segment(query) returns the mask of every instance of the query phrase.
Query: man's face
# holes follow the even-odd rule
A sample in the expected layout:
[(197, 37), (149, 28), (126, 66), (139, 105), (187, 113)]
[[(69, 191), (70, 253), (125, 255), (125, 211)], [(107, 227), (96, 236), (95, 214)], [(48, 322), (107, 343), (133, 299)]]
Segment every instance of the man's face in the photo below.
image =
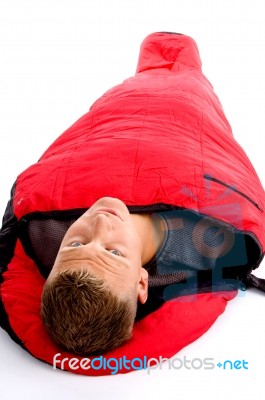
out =
[[(126, 205), (118, 199), (109, 197), (104, 197), (95, 202), (85, 213), (70, 226), (63, 239), (52, 270), (48, 279), (52, 279), (52, 277), (60, 271), (73, 268), (73, 269), (86, 268), (94, 275), (105, 280), (116, 293), (125, 293), (132, 290), (139, 294), (137, 289), (147, 291), (147, 273), (142, 267), (142, 262), (141, 258), (142, 250), (142, 244), (139, 236)], [(143, 298), (140, 295), (139, 299), (142, 303)]]

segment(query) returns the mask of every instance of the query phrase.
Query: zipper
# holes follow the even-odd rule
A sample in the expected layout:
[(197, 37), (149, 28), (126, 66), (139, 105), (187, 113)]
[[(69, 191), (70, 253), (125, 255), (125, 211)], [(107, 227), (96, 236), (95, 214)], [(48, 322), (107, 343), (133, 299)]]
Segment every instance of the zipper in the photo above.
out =
[(224, 186), (237, 193), (246, 199), (251, 203), (258, 209), (263, 213), (264, 212), (261, 206), (253, 200), (247, 195), (241, 191), (230, 185), (222, 181), (207, 174), (204, 174), (203, 176), (206, 180), (210, 180), (220, 184)]

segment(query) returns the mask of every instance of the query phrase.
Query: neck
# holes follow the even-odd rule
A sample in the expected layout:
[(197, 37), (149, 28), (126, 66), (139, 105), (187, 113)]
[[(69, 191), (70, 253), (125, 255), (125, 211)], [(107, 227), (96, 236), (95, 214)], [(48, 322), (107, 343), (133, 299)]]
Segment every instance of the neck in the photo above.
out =
[(144, 265), (152, 259), (160, 247), (162, 243), (164, 235), (160, 228), (159, 221), (157, 218), (151, 218), (151, 214), (131, 214), (132, 220), (140, 237), (142, 245), (142, 249), (141, 254), (142, 265)]

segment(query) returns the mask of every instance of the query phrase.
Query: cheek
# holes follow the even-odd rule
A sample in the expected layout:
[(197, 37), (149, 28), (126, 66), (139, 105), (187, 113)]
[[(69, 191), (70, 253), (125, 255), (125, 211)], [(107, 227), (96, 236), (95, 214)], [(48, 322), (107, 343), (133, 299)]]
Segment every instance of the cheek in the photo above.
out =
[(70, 237), (74, 237), (72, 236), (80, 234), (85, 231), (87, 226), (86, 219), (86, 218), (82, 216), (74, 222), (66, 232), (66, 233), (63, 240), (67, 240)]
[(135, 265), (141, 264), (141, 250), (142, 248), (140, 240), (137, 236), (128, 236), (127, 239), (127, 243), (128, 255), (132, 263)]
[(128, 247), (129, 248), (138, 252), (141, 246), (140, 238), (135, 228), (130, 226), (123, 232), (124, 238)]

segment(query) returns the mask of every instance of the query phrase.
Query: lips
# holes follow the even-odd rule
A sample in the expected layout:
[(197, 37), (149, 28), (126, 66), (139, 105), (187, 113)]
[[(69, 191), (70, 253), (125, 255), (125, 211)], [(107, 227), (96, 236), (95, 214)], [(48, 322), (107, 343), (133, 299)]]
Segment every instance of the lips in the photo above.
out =
[(96, 211), (99, 213), (107, 213), (112, 214), (120, 219), (121, 219), (120, 215), (119, 214), (116, 210), (109, 208), (103, 208)]

